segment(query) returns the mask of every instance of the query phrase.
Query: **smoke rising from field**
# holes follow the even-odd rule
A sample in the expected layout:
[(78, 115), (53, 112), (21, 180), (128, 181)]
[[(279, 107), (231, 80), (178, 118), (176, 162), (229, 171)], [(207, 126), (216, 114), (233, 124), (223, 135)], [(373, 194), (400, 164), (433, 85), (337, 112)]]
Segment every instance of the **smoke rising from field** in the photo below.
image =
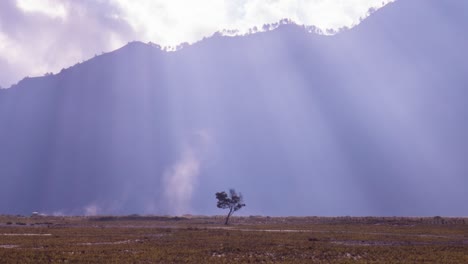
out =
[(84, 208), (84, 212), (86, 216), (95, 216), (99, 214), (100, 210), (100, 208), (95, 204), (91, 204), (89, 205)]
[(168, 212), (173, 215), (181, 215), (187, 213), (189, 213), (191, 200), (199, 178), (201, 175), (202, 167), (207, 146), (212, 142), (210, 134), (205, 130), (200, 130), (193, 133), (191, 142), (184, 145), (179, 158), (165, 173), (163, 177), (164, 195), (164, 199), (168, 209)]

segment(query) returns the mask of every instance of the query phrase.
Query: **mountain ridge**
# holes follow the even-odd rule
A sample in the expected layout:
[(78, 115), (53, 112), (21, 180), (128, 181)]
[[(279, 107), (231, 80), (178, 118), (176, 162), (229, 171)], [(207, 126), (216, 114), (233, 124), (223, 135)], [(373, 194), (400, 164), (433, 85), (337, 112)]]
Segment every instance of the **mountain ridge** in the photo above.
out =
[[(191, 46), (201, 42), (208, 41), (213, 38), (222, 37), (245, 37), (251, 35), (272, 31), (277, 29), (280, 27), (289, 25), (300, 28), (309, 33), (314, 34), (328, 36), (339, 34), (345, 31), (350, 30), (357, 26), (370, 16), (379, 11), (382, 8), (376, 9), (370, 8), (367, 14), (363, 16), (357, 24), (349, 28), (348, 27), (344, 27), (337, 30), (327, 30), (323, 31), (312, 25), (303, 25), (296, 23), (290, 19), (286, 18), (282, 19), (275, 23), (265, 24), (259, 31), (256, 27), (249, 29), (247, 33), (239, 35), (232, 35), (232, 31), (236, 32), (238, 30), (223, 30), (215, 32), (211, 36), (205, 37), (203, 39), (190, 44), (185, 42), (173, 47), (164, 47), (151, 41), (147, 43), (136, 40), (129, 42), (125, 45), (115, 50), (97, 55), (84, 61), (76, 63), (76, 64), (63, 69), (59, 72), (55, 74), (47, 73), (43, 76), (36, 76), (30, 77), (28, 76), (24, 78), (17, 83), (5, 88), (0, 87), (0, 89), (8, 89), (17, 86), (22, 81), (26, 79), (32, 79), (44, 77), (48, 77), (50, 75), (55, 75), (59, 74), (63, 71), (87, 62), (87, 61), (95, 59), (100, 56), (118, 51), (130, 45), (139, 45), (141, 44), (149, 46), (165, 52), (175, 52), (185, 47)], [(387, 4), (391, 5), (395, 2)]]

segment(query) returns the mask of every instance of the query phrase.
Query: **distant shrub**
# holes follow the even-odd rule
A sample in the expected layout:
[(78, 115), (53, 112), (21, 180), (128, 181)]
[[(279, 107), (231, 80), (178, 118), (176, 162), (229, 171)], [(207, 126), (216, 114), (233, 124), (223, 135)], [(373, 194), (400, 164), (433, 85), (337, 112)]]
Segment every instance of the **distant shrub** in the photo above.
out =
[(439, 224), (445, 224), (445, 219), (440, 216), (435, 216), (433, 219), (434, 223)]

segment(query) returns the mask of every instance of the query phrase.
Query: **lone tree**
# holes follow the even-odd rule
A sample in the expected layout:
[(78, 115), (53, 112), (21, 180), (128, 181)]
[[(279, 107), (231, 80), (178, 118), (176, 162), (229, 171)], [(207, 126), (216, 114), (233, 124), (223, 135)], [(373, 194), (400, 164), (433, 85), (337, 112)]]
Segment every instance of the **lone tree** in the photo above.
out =
[(241, 193), (237, 194), (235, 190), (230, 188), (229, 192), (229, 196), (226, 192), (217, 192), (216, 195), (216, 199), (218, 200), (217, 205), (218, 208), (225, 209), (229, 209), (229, 212), (227, 216), (225, 221), (225, 225), (228, 225), (228, 222), (230, 217), (234, 212), (239, 210), (243, 207), (246, 206), (243, 202), (243, 198)]

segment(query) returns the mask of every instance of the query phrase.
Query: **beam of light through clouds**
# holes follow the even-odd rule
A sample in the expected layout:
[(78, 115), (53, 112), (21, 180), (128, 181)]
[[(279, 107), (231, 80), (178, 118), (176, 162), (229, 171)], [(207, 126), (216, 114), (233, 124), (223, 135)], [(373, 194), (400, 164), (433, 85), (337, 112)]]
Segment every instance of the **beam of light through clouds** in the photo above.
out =
[[(330, 37), (306, 33), (302, 27), (286, 25), (273, 32), (235, 38), (217, 37), (170, 54), (147, 44), (135, 43), (67, 70), (60, 75), (26, 80), (14, 88), (0, 92), (0, 124), (7, 124), (0, 131), (0, 175), (7, 175), (0, 186), (0, 208), (11, 213), (42, 211), (57, 214), (216, 214), (213, 194), (230, 186), (246, 194), (247, 207), (241, 214), (286, 215), (467, 215), (463, 205), (467, 183), (468, 133), (466, 103), (467, 64), (463, 57), (468, 38), (463, 33), (468, 24), (465, 14), (468, 4), (455, 0), (415, 0), (401, 1), (384, 8), (355, 28)], [(100, 1), (100, 8), (91, 11), (92, 1), (66, 2), (52, 10), (35, 6), (23, 7), (10, 0), (9, 16), (0, 16), (3, 21), (10, 21), (20, 13), (25, 17), (12, 27), (1, 27), (0, 46), (8, 48), (11, 54), (2, 53), (2, 57), (17, 56), (32, 64), (48, 60), (40, 56), (27, 58), (14, 39), (28, 39), (16, 29), (33, 22), (52, 21), (63, 30), (63, 38), (53, 42), (54, 31), (33, 32), (40, 41), (23, 43), (32, 51), (46, 49), (51, 42), (57, 47), (48, 59), (80, 53), (84, 40), (91, 38), (86, 47), (112, 47), (129, 36), (162, 44), (185, 31), (185, 41), (195, 40), (221, 28), (241, 28), (254, 1), (242, 2), (237, 12), (226, 12), (235, 17), (209, 16), (207, 10), (187, 3), (186, 8), (194, 13), (182, 13), (192, 25), (171, 14), (169, 4), (139, 1), (141, 10), (122, 1)], [(257, 9), (258, 23), (269, 23), (267, 17), (282, 18), (282, 12), (291, 12), (290, 18), (298, 23), (306, 21), (298, 15), (298, 8), (281, 1), (270, 1), (268, 7)], [(166, 40), (153, 34), (162, 34), (164, 27), (159, 21), (174, 25)], [(210, 6), (218, 11), (235, 9), (218, 0)], [(216, 20), (220, 28), (210, 28), (211, 22), (195, 21), (199, 17)], [(80, 34), (72, 35), (67, 30), (70, 25)], [(77, 23), (76, 17), (93, 18)], [(253, 17), (246, 28), (257, 25)], [(149, 10), (162, 16), (149, 15)], [(174, 1), (174, 8), (182, 2)]]
[(244, 34), (254, 27), (261, 29), (264, 24), (271, 24), (287, 18), (298, 24), (317, 27), (323, 31), (355, 26), (369, 14), (369, 9), (377, 9), (395, 0), (332, 0), (328, 1), (318, 0), (307, 1), (301, 0), (292, 1), (284, 0), (267, 1), (253, 0), (222, 1), (216, 0), (191, 1), (179, 0), (144, 0), (140, 1), (120, 0), (89, 1), (57, 0), (6, 0), (0, 2), (0, 86), (6, 88), (26, 76), (39, 76), (49, 72), (57, 72), (76, 63), (90, 58), (96, 54), (116, 49), (130, 41), (137, 40), (156, 43), (162, 46), (172, 47), (184, 42), (193, 43), (222, 30), (237, 30), (237, 34)]

